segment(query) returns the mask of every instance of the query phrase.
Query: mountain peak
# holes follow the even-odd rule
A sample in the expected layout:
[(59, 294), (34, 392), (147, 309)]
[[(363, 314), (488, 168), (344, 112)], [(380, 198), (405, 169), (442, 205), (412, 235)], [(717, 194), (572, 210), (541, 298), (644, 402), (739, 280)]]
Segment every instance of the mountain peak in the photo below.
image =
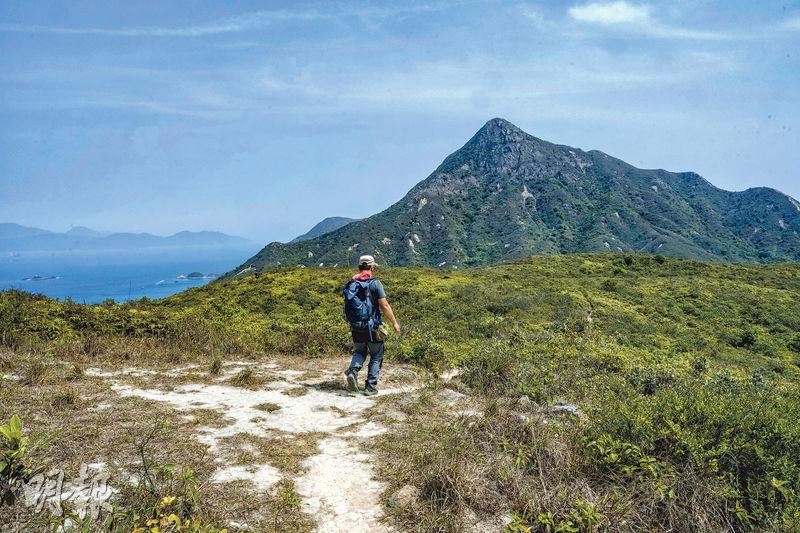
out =
[(268, 246), (227, 276), (290, 265), (319, 266), (351, 265), (364, 250), (386, 265), (426, 265), (447, 269), (481, 265), (534, 255), (581, 252), (642, 252), (688, 258), (727, 261), (800, 261), (800, 206), (774, 192), (766, 194), (761, 190), (739, 193), (722, 191), (693, 174), (640, 169), (607, 155), (553, 143), (532, 136), (499, 116), (486, 122), (466, 144), (448, 156), (429, 176), (413, 187), (405, 197), (382, 212), (305, 241)]
[(483, 127), (478, 130), (471, 140), (471, 144), (486, 147), (501, 144), (514, 144), (522, 142), (532, 139), (530, 135), (512, 123), (502, 118), (496, 117), (486, 122)]
[(68, 231), (64, 233), (71, 236), (80, 237), (100, 237), (106, 235), (102, 233), (84, 226), (72, 226)]
[(490, 136), (502, 136), (504, 137), (511, 133), (520, 133), (524, 134), (523, 130), (507, 120), (499, 117), (496, 117), (486, 122), (484, 126), (478, 131), (478, 134), (482, 134)]
[(520, 129), (516, 125), (505, 119), (500, 117), (495, 117), (486, 122), (483, 128), (494, 127), (511, 128)]

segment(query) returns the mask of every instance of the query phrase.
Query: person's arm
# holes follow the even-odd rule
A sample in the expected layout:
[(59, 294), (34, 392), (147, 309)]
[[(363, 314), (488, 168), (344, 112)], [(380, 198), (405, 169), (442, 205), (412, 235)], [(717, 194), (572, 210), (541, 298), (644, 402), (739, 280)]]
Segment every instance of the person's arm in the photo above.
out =
[(400, 324), (396, 319), (393, 312), (392, 308), (387, 299), (385, 297), (378, 300), (381, 311), (387, 318), (392, 324), (395, 331), (399, 333), (400, 331)]

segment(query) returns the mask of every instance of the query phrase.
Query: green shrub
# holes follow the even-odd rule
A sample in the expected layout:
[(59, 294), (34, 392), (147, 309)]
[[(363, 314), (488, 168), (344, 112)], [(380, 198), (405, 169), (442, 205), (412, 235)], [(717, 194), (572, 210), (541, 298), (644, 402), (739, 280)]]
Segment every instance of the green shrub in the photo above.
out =
[(12, 504), (18, 496), (21, 489), (19, 484), (28, 480), (31, 472), (26, 465), (25, 458), (29, 438), (23, 434), (22, 422), (19, 416), (12, 415), (8, 424), (0, 425), (0, 504)]
[(79, 398), (79, 395), (76, 389), (72, 388), (67, 388), (58, 391), (54, 394), (50, 402), (52, 407), (58, 409), (66, 408), (75, 404)]
[(460, 379), (471, 388), (483, 393), (502, 393), (517, 390), (517, 386), (522, 382), (521, 375), (522, 369), (521, 360), (506, 340), (498, 340), (487, 344), (481, 345), (471, 352), (469, 356), (462, 361), (463, 370)]
[(796, 334), (792, 339), (789, 344), (789, 349), (796, 353), (800, 354), (800, 334)]
[(733, 336), (730, 342), (731, 346), (738, 348), (749, 349), (753, 348), (756, 343), (758, 339), (757, 334), (754, 330), (750, 329), (746, 329)]
[(644, 395), (653, 395), (661, 388), (669, 385), (675, 382), (676, 377), (674, 371), (665, 371), (657, 368), (647, 367), (635, 367), (628, 375), (628, 381), (634, 389)]
[(697, 374), (703, 374), (707, 370), (708, 366), (708, 360), (706, 357), (701, 355), (694, 358), (691, 363), (693, 372)]
[(723, 379), (707, 381), (698, 377), (683, 377), (670, 386), (656, 388), (648, 396), (619, 383), (609, 388), (589, 414), (592, 423), (586, 427), (586, 462), (591, 465), (604, 465), (624, 475), (635, 472), (642, 462), (658, 465), (657, 470), (663, 472), (675, 470), (675, 480), (668, 490), (679, 491), (681, 476), (699, 476), (700, 481), (714, 487), (712, 503), (720, 514), (743, 527), (754, 525), (765, 527), (776, 517), (788, 523), (799, 519), (796, 495), (800, 489), (800, 400), (797, 389), (766, 387), (748, 380)]
[(414, 333), (405, 338), (399, 347), (396, 357), (402, 362), (418, 365), (431, 370), (440, 370), (446, 366), (447, 362), (446, 356), (440, 343), (435, 340), (429, 335)]
[(618, 281), (611, 279), (605, 279), (601, 284), (601, 289), (608, 292), (613, 292), (617, 290), (619, 286)]

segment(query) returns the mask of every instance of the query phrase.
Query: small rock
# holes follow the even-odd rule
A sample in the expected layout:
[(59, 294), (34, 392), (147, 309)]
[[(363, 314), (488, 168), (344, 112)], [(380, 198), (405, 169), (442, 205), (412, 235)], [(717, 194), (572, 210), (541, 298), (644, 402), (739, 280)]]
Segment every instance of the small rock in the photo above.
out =
[(466, 508), (462, 513), (462, 522), (467, 533), (478, 533), (476, 527), (480, 520), (476, 513), (470, 508)]
[(414, 404), (415, 400), (415, 396), (410, 392), (406, 392), (401, 395), (396, 401), (398, 406), (402, 408), (409, 408)]
[(582, 412), (578, 406), (574, 404), (568, 403), (562, 403), (560, 402), (550, 407), (549, 411), (554, 414), (564, 414), (576, 416), (581, 416)]
[(390, 409), (382, 412), (383, 416), (393, 421), (402, 422), (408, 419), (408, 415), (407, 415), (401, 411), (394, 409)]
[(499, 514), (480, 520), (471, 510), (469, 513), (465, 513), (464, 518), (465, 531), (468, 533), (479, 533), (500, 532), (505, 531), (507, 525), (514, 521), (508, 513)]
[(452, 368), (440, 374), (441, 381), (447, 382), (458, 376), (461, 372), (461, 368)]
[(417, 487), (410, 485), (405, 485), (390, 496), (387, 503), (389, 507), (396, 508), (405, 508), (410, 506), (418, 500), (419, 496), (419, 490)]
[(522, 395), (524, 396), (519, 397), (517, 401), (517, 409), (521, 411), (526, 411), (530, 410), (532, 406), (532, 402), (528, 396)]
[(406, 381), (415, 381), (418, 377), (417, 373), (412, 370), (404, 368), (393, 368), (386, 373), (391, 377)]
[(465, 394), (460, 393), (450, 389), (445, 388), (436, 394), (436, 397), (442, 402), (448, 405), (453, 405), (467, 398)]

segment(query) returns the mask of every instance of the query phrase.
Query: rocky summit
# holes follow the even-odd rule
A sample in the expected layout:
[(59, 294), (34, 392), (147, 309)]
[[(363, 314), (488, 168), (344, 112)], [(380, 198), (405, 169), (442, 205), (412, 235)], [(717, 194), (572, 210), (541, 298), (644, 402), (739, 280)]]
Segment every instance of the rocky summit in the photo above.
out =
[(283, 266), (328, 266), (354, 264), (361, 253), (372, 253), (380, 264), (392, 265), (424, 265), (442, 268), (468, 267), (534, 255), (580, 252), (638, 252), (686, 258), (735, 262), (773, 262), (800, 259), (800, 202), (771, 188), (753, 188), (738, 193), (719, 189), (695, 173), (640, 169), (597, 150), (587, 151), (551, 143), (528, 134), (504, 119), (496, 118), (486, 123), (463, 147), (447, 157), (433, 173), (409, 191), (403, 199), (381, 212), (312, 239), (286, 244), (274, 242), (226, 276), (230, 277)]

